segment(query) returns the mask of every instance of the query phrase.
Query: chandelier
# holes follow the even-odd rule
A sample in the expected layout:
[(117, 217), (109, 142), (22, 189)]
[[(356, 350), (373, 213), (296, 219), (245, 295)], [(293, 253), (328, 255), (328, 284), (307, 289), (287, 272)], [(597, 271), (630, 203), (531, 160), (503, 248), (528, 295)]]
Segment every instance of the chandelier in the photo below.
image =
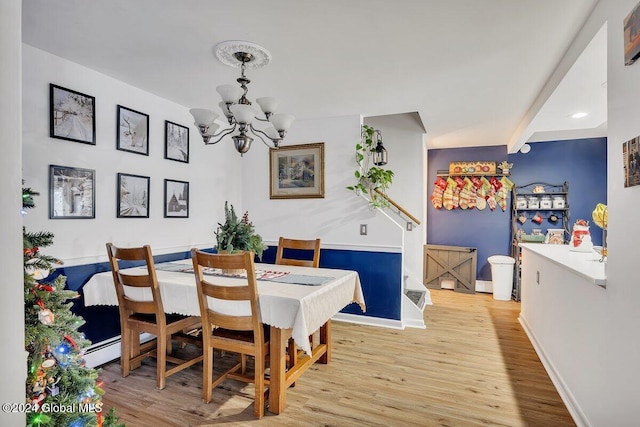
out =
[[(246, 77), (245, 72), (248, 68), (259, 68), (268, 64), (272, 55), (264, 48), (254, 43), (242, 41), (225, 41), (215, 46), (215, 53), (218, 59), (226, 65), (240, 68), (240, 76), (237, 80), (239, 87), (234, 85), (222, 85), (215, 88), (222, 100), (219, 105), (230, 127), (221, 129), (217, 134), (216, 132), (221, 126), (215, 122), (219, 115), (211, 110), (203, 109), (190, 109), (192, 115), (205, 144), (209, 145), (218, 143), (225, 137), (237, 131), (232, 137), (236, 150), (242, 155), (250, 149), (253, 140), (249, 132), (258, 138), (270, 148), (278, 148), (281, 141), (285, 136), (295, 117), (289, 114), (274, 114), (279, 102), (275, 98), (269, 97), (256, 98), (256, 102), (259, 106), (264, 117), (261, 117), (259, 112), (246, 97), (248, 90), (247, 86), (251, 81)], [(258, 122), (264, 122), (266, 126), (263, 130), (256, 126)]]

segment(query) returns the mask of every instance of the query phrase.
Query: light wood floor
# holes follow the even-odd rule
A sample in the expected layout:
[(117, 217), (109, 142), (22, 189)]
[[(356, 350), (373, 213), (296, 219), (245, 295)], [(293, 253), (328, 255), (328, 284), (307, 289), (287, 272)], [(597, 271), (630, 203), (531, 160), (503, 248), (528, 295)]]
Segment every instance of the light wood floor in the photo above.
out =
[[(118, 361), (105, 365), (102, 374), (105, 408), (116, 407), (120, 420), (130, 426), (203, 426), (214, 425), (237, 426), (253, 425), (268, 426), (494, 426), (571, 426), (575, 425), (517, 320), (520, 305), (512, 301), (495, 301), (487, 294), (466, 295), (447, 290), (432, 291), (433, 305), (425, 308), (426, 330), (412, 329), (396, 330), (333, 322), (333, 361), (328, 365), (316, 365), (304, 374), (294, 387), (287, 391), (288, 405), (284, 413), (277, 416), (269, 413), (260, 421), (253, 417), (253, 386), (228, 380), (217, 388), (210, 404), (201, 402), (201, 364), (168, 378), (166, 390), (155, 389), (155, 360), (147, 361), (127, 378), (121, 378)], [(228, 353), (220, 364), (232, 362), (233, 356)]]

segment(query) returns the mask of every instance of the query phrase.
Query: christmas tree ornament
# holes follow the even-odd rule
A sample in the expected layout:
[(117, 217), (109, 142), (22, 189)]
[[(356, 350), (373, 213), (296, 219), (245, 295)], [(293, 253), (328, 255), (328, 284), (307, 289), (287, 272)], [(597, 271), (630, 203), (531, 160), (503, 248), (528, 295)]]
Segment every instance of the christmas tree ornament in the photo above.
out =
[(49, 326), (53, 324), (55, 319), (55, 317), (54, 313), (50, 311), (51, 310), (45, 308), (38, 313), (38, 320), (43, 324), (47, 326)]
[(59, 377), (57, 380), (52, 377), (48, 377), (47, 385), (45, 389), (48, 395), (53, 396), (55, 396), (59, 394), (60, 390), (58, 386), (57, 385), (60, 380)]

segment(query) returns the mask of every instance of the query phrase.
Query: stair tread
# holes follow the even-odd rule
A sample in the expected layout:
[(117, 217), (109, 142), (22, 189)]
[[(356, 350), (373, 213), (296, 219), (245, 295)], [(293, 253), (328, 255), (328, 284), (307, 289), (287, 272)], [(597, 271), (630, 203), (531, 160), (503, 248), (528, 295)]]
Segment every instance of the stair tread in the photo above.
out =
[(424, 306), (424, 302), (426, 293), (426, 289), (425, 291), (417, 290), (405, 290), (405, 295), (417, 306), (421, 308)]

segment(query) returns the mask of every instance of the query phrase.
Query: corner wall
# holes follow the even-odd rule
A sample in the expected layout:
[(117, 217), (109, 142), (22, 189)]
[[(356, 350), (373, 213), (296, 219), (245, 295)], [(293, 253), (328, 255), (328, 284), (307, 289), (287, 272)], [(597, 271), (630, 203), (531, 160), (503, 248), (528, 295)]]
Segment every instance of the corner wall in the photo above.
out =
[[(21, 211), (21, 154), (22, 126), (21, 101), (21, 0), (3, 0), (0, 4), (0, 51), (3, 57), (0, 69), (0, 126), (3, 130), (2, 137), (2, 156), (0, 156), (0, 179), (3, 184), (3, 189), (0, 193), (0, 210), (2, 217), (0, 224), (0, 268), (2, 272), (2, 298), (0, 298), (0, 321), (3, 326), (2, 342), (4, 347), (0, 353), (0, 375), (2, 382), (0, 389), (0, 402), (5, 403), (25, 403), (25, 384), (27, 371), (24, 324), (24, 298), (21, 227), (22, 223)], [(25, 413), (8, 413), (3, 410), (0, 414), (0, 426), (25, 426)]]
[[(241, 198), (241, 159), (229, 141), (212, 146), (204, 146), (187, 108), (72, 62), (27, 45), (23, 43), (23, 114), (25, 118), (23, 129), (23, 176), (28, 186), (42, 194), (36, 199), (36, 206), (25, 219), (25, 225), (31, 230), (46, 230), (55, 233), (54, 244), (45, 251), (63, 260), (67, 266), (106, 260), (105, 243), (110, 241), (117, 245), (128, 246), (151, 244), (155, 254), (183, 251), (193, 247), (211, 247), (214, 243), (215, 224), (222, 219), (224, 201), (239, 202)], [(48, 174), (50, 164), (95, 169), (95, 219), (48, 219)], [(96, 97), (96, 145), (83, 144), (49, 137), (49, 87), (51, 83)], [(120, 172), (150, 177), (149, 218), (116, 218), (116, 175)], [(117, 104), (149, 114), (149, 156), (116, 150)], [(181, 124), (190, 128), (190, 149), (189, 164), (164, 159), (164, 120)], [(190, 185), (189, 218), (164, 218), (164, 179), (188, 181)]]
[[(603, 386), (590, 391), (590, 399), (584, 403), (591, 416), (593, 426), (628, 426), (638, 423), (637, 405), (640, 400), (640, 363), (640, 341), (637, 336), (640, 325), (640, 311), (637, 306), (640, 299), (640, 282), (638, 278), (638, 265), (640, 233), (640, 222), (637, 215), (640, 210), (640, 186), (624, 188), (622, 165), (622, 143), (640, 135), (640, 105), (637, 101), (640, 97), (640, 61), (628, 67), (624, 65), (623, 44), (623, 20), (637, 5), (637, 0), (609, 0), (598, 3), (604, 9), (608, 32), (608, 183), (609, 213), (607, 283), (604, 317), (599, 321), (606, 323), (606, 335), (595, 337), (594, 343), (607, 349), (607, 357), (604, 366), (593, 366), (594, 370), (603, 370)], [(571, 304), (580, 303), (574, 300)]]
[[(607, 277), (606, 289), (596, 292), (592, 289), (556, 292), (556, 300), (544, 310), (554, 310), (564, 316), (572, 316), (566, 324), (573, 324), (580, 319), (572, 314), (578, 311), (588, 314), (590, 323), (599, 327), (593, 329), (582, 323), (579, 337), (574, 330), (567, 333), (554, 329), (553, 340), (563, 340), (563, 345), (573, 350), (560, 353), (552, 343), (543, 343), (538, 354), (548, 365), (562, 368), (550, 374), (579, 426), (591, 426), (624, 427), (638, 424), (637, 406), (640, 401), (640, 363), (640, 342), (637, 338), (640, 325), (638, 265), (640, 230), (638, 215), (640, 208), (640, 186), (624, 188), (622, 144), (640, 134), (640, 106), (637, 101), (640, 96), (640, 61), (628, 67), (624, 65), (624, 53), (623, 20), (637, 6), (637, 0), (604, 0), (599, 2), (561, 63), (560, 68), (581, 49), (602, 26), (607, 23), (608, 126), (607, 149), (607, 195), (609, 211)], [(591, 348), (581, 348), (573, 343), (583, 341), (586, 336)], [(533, 330), (532, 341), (539, 341)]]

